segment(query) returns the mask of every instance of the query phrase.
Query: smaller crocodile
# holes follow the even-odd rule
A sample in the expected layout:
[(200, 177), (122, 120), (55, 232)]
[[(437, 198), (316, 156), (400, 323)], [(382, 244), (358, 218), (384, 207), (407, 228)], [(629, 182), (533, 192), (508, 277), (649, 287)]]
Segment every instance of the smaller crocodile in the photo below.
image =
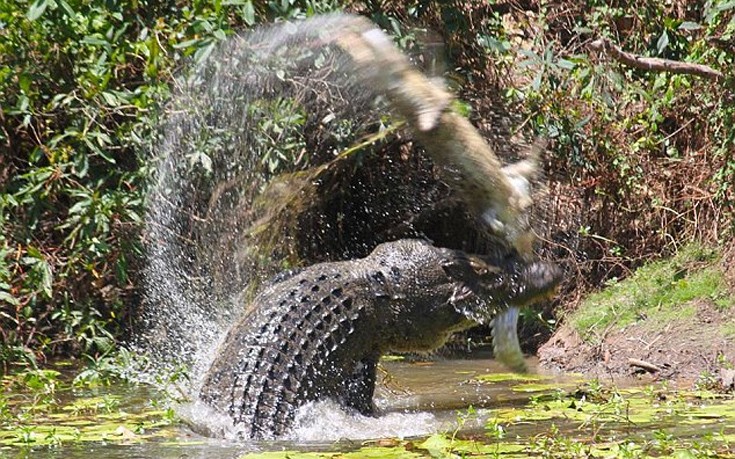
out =
[(332, 398), (343, 406), (367, 415), (374, 413), (373, 396), (378, 361), (384, 353), (428, 351), (441, 347), (452, 333), (491, 319), (500, 311), (508, 307), (528, 304), (551, 294), (560, 280), (560, 270), (552, 263), (511, 260), (495, 265), (481, 257), (454, 250), (435, 247), (422, 240), (407, 239), (381, 244), (368, 257), (347, 261), (322, 263), (280, 276), (257, 295), (245, 314), (231, 329), (219, 349), (200, 392), (200, 399), (218, 411), (228, 415), (245, 436), (257, 439), (278, 437), (290, 427), (297, 408), (310, 401)]

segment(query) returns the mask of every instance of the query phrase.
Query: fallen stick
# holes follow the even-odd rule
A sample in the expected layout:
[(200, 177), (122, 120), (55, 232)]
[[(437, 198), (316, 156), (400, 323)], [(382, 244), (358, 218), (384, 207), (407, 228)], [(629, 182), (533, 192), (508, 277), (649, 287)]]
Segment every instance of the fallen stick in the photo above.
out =
[(647, 371), (651, 373), (657, 373), (662, 371), (662, 369), (656, 365), (639, 359), (629, 358), (628, 363), (630, 366), (637, 367)]
[(594, 50), (604, 52), (610, 55), (618, 61), (628, 66), (645, 70), (660, 71), (664, 71), (679, 74), (691, 74), (717, 81), (724, 79), (724, 74), (706, 65), (701, 64), (687, 63), (668, 59), (645, 57), (624, 51), (618, 46), (614, 44), (608, 39), (602, 38), (589, 43), (589, 47)]

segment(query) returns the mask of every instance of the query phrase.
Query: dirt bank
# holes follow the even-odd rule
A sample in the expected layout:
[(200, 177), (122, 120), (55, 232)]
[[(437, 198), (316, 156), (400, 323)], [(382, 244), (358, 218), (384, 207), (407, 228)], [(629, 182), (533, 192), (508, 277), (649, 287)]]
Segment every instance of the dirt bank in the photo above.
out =
[(709, 301), (697, 300), (688, 305), (694, 308), (696, 312), (693, 316), (686, 315), (673, 319), (665, 325), (643, 320), (618, 330), (611, 330), (599, 344), (586, 343), (570, 325), (563, 325), (539, 351), (540, 364), (547, 368), (572, 372), (603, 378), (616, 378), (636, 375), (642, 378), (654, 380), (667, 379), (683, 385), (690, 385), (698, 381), (707, 382), (704, 378), (711, 377), (714, 381), (727, 375), (721, 372), (728, 367), (727, 362), (735, 362), (735, 335), (728, 333), (728, 327), (717, 326), (724, 324), (735, 324), (735, 315), (732, 310), (722, 311)]

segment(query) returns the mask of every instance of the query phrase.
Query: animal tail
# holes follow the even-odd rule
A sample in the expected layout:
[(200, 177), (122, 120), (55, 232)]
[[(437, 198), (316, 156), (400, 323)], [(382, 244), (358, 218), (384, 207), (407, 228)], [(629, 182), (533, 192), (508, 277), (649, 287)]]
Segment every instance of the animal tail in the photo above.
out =
[(511, 306), (498, 313), (493, 320), (491, 324), (491, 332), (493, 340), (493, 349), (495, 357), (498, 360), (511, 370), (518, 373), (527, 373), (529, 370), (520, 347), (517, 331), (517, 326), (519, 315), (519, 308), (515, 306)]

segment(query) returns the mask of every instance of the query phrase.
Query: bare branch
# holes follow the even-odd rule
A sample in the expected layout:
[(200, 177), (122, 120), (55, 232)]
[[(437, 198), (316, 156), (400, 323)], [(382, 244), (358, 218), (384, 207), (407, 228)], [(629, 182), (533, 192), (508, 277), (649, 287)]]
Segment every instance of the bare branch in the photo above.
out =
[(688, 63), (666, 59), (645, 57), (626, 52), (606, 38), (601, 38), (590, 43), (589, 47), (597, 51), (604, 52), (610, 55), (618, 61), (628, 66), (645, 70), (660, 71), (665, 71), (680, 74), (692, 74), (716, 81), (724, 79), (724, 75), (720, 72), (708, 66), (700, 64)]

